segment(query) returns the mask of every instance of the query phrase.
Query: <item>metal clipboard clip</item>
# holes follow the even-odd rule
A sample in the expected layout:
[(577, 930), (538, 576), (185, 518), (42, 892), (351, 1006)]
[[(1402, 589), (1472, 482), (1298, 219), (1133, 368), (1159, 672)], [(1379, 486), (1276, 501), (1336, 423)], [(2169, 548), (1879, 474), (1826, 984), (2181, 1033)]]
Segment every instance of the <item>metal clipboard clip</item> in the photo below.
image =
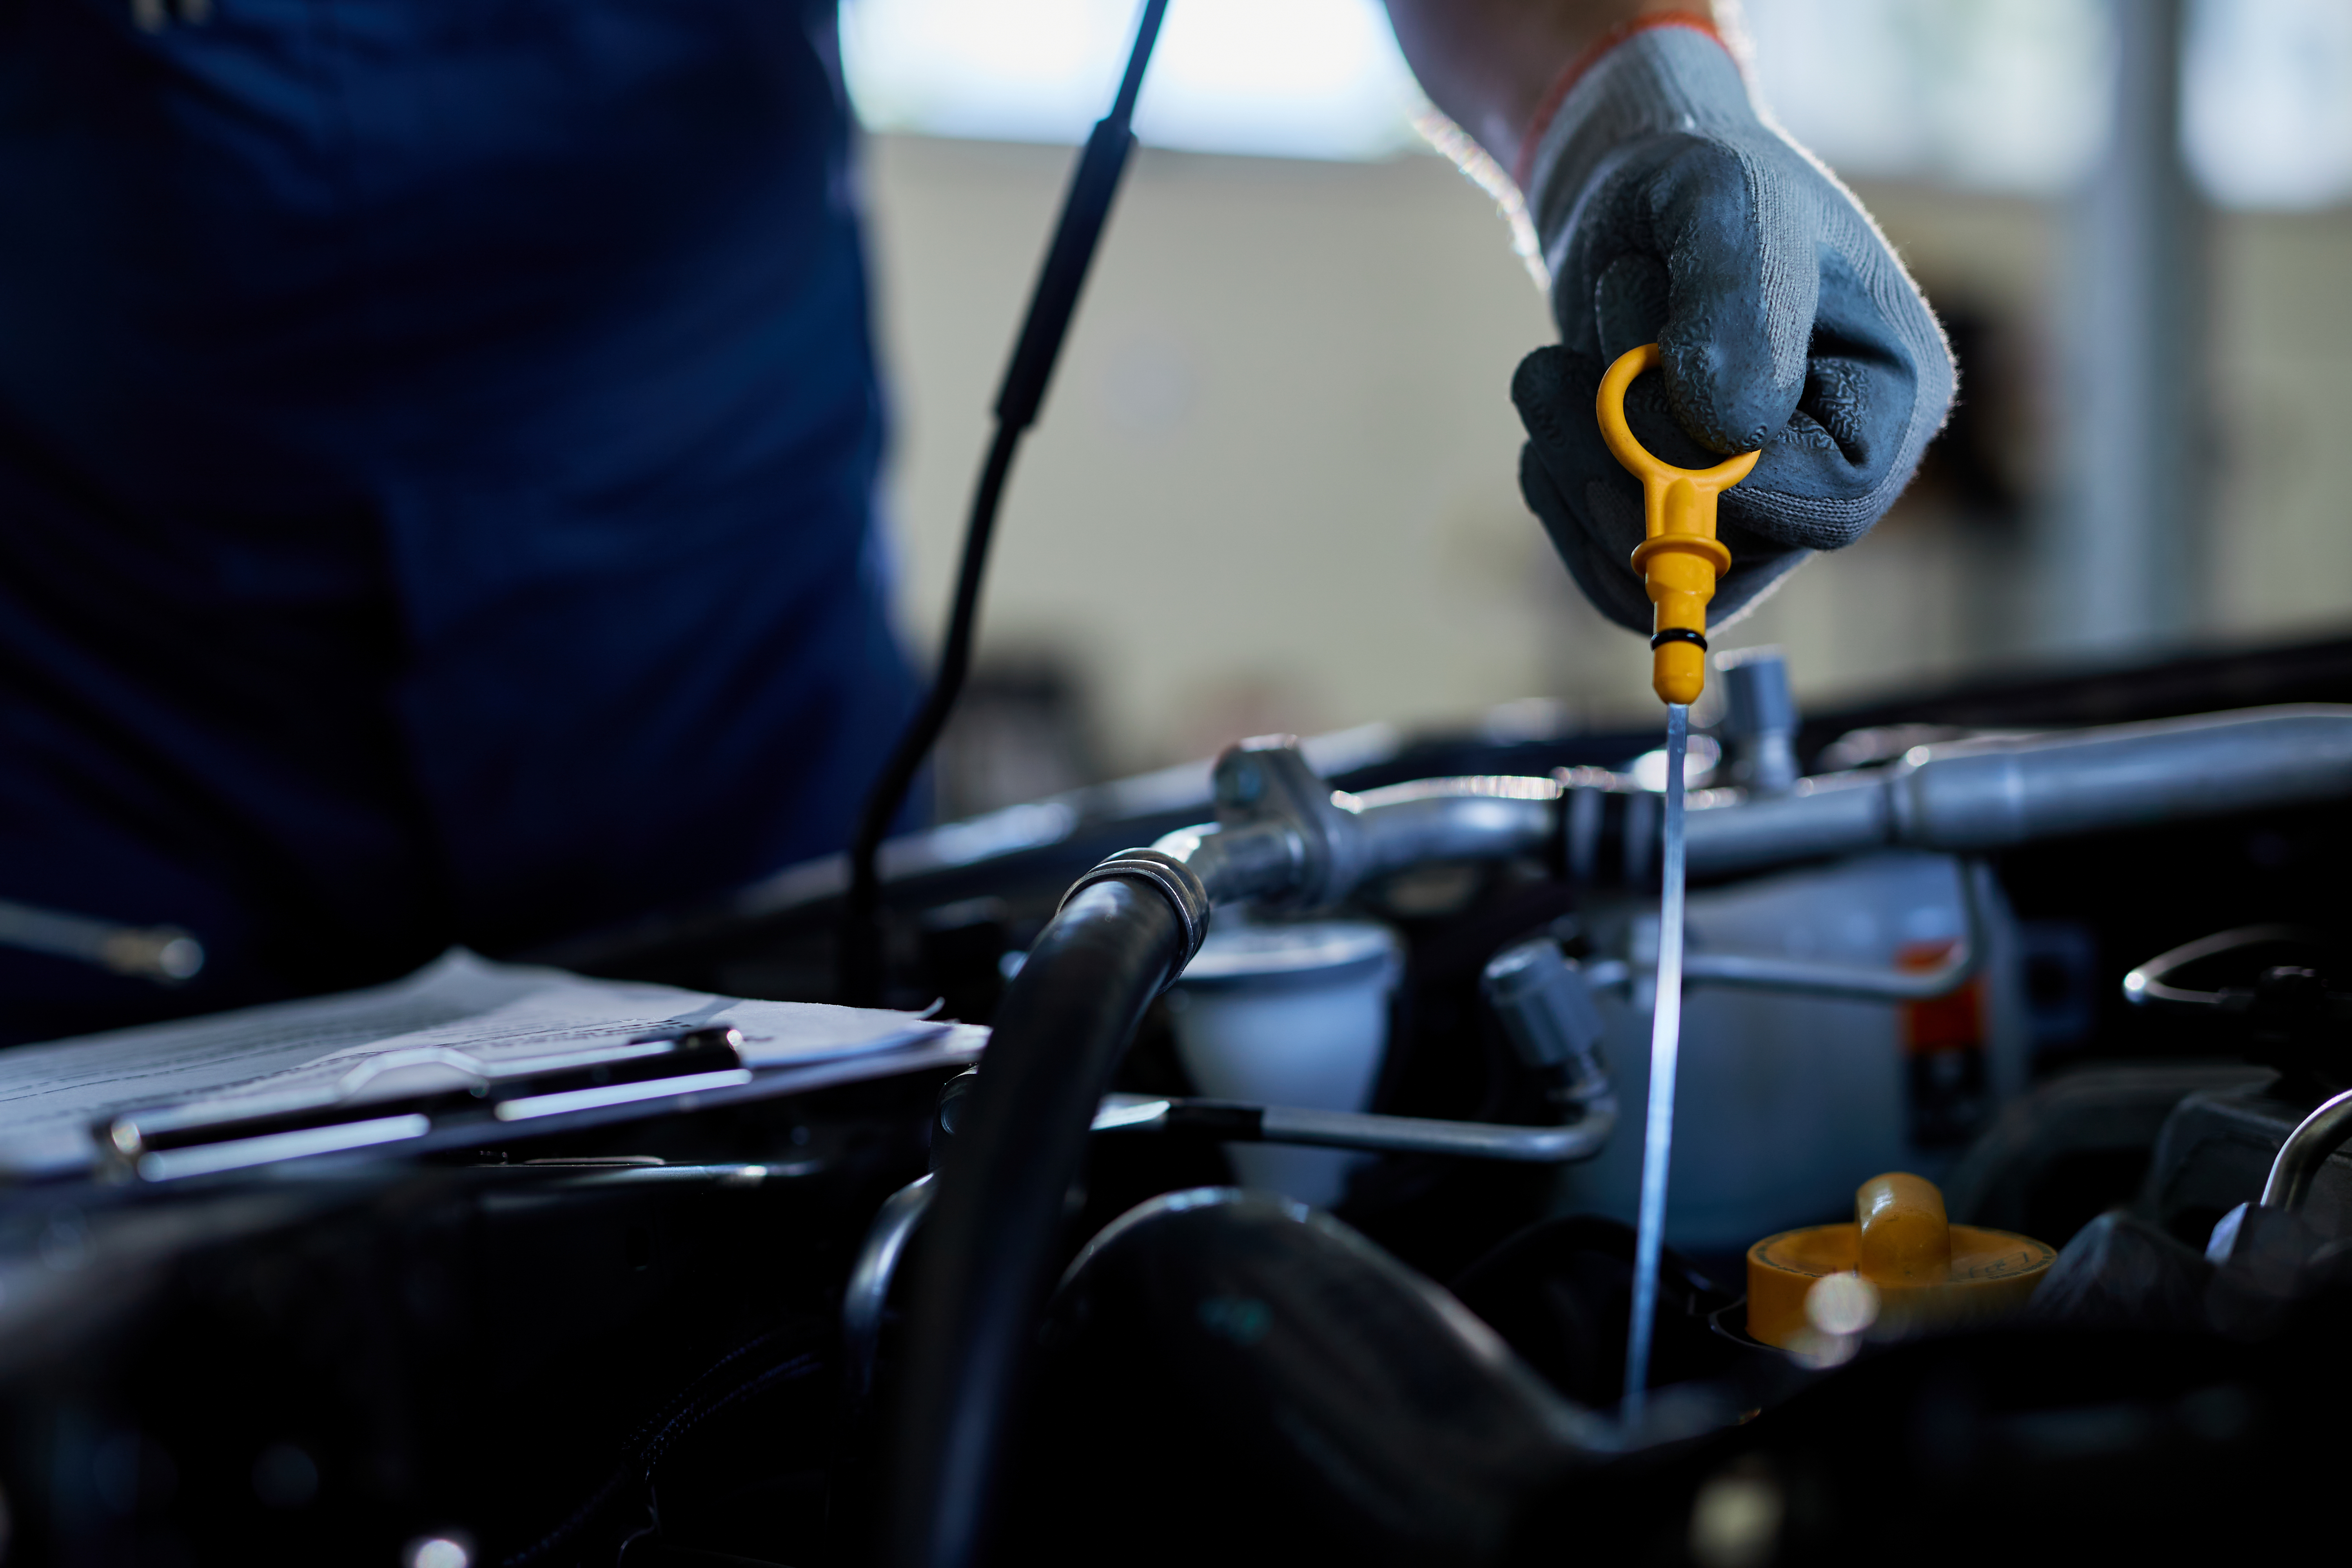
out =
[[(240, 1107), (164, 1105), (103, 1117), (92, 1125), (105, 1176), (157, 1183), (408, 1141), (433, 1131), (478, 1125), (487, 1131), (557, 1115), (740, 1085), (752, 1079), (740, 1052), (742, 1036), (732, 1025), (712, 1025), (537, 1058), (504, 1072), (456, 1047), (425, 1047), (389, 1052), (357, 1062), (329, 1091), (299, 1103), (257, 1110)], [(404, 1091), (385, 1082), (407, 1072), (426, 1079), (425, 1085)]]

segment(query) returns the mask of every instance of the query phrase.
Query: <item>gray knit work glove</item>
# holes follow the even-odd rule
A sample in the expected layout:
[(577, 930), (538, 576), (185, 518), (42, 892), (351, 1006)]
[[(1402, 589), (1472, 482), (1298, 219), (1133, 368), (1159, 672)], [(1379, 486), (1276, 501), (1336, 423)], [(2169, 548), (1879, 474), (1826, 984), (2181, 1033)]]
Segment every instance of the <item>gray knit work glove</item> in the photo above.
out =
[(1760, 446), (1764, 452), (1749, 478), (1722, 497), (1718, 534), (1733, 559), (1710, 609), (1717, 626), (1748, 605), (1811, 552), (1856, 542), (1898, 497), (1950, 406), (1956, 371), (1936, 319), (1869, 217), (1830, 174), (1759, 115), (1738, 68), (1720, 42), (1691, 26), (1643, 29), (1601, 56), (1572, 86), (1530, 150), (1524, 188), (1553, 274), (1552, 303), (1563, 341), (1524, 360), (1511, 390), (1531, 439), (1521, 456), (1521, 488), (1584, 594), (1611, 618), (1646, 633), (1654, 611), (1628, 559), (1643, 536), (1642, 488), (1604, 449), (1593, 408), (1600, 376), (1617, 355), (1653, 340), (1664, 345), (1664, 374), (1642, 376), (1626, 401), (1632, 430), (1662, 460), (1697, 468)]

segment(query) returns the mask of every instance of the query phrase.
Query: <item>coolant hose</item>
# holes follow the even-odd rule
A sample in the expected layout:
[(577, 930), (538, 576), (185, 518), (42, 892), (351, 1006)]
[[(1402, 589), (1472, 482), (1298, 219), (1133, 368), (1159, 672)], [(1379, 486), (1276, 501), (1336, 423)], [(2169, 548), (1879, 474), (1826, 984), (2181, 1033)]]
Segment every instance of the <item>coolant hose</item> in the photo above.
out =
[(1000, 1472), (1024, 1393), (1042, 1310), (1056, 1279), (1067, 1194), (1079, 1175), (1094, 1114), (1148, 1006), (1191, 959), (1206, 930), (1210, 900), (1198, 877), (1170, 856), (1128, 850), (1084, 877), (1038, 939), (1001, 1004), (981, 1071), (959, 1114), (926, 1231), (921, 1288), (913, 1305), (892, 1473), (887, 1561), (902, 1568), (965, 1568), (982, 1556)]

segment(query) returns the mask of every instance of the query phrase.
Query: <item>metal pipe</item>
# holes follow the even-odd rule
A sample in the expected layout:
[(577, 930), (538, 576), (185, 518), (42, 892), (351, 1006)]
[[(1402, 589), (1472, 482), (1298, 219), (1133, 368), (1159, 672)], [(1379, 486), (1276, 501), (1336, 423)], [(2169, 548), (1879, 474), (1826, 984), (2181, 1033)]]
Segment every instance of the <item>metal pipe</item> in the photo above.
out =
[(1897, 767), (1886, 785), (1895, 842), (1959, 852), (2330, 799), (2352, 791), (2352, 707), (2308, 705), (2094, 729), (2067, 735), (1968, 742), (1929, 748), (1919, 763)]
[[(1347, 839), (1348, 872), (1331, 896), (1339, 897), (1375, 877), (1433, 861), (1496, 858), (1540, 852), (1556, 832), (1556, 805), (1561, 787), (1550, 779), (1498, 777), (1433, 780), (1402, 784), (1354, 796), (1332, 791), (1330, 819)], [(1308, 874), (1309, 852), (1300, 829), (1285, 820), (1265, 820), (1235, 826), (1199, 825), (1164, 836), (1152, 847), (1188, 866), (1199, 876), (1216, 906), (1288, 894)]]
[(1603, 1095), (1587, 1104), (1582, 1119), (1569, 1126), (1536, 1127), (1370, 1114), (1296, 1107), (1265, 1107), (1260, 1135), (1264, 1142), (1348, 1149), (1442, 1155), (1530, 1163), (1564, 1163), (1595, 1156), (1607, 1142), (1617, 1114), (1614, 1095)]
[(1895, 1002), (1927, 1000), (1948, 994), (1967, 983), (1978, 967), (1979, 944), (1973, 940), (1933, 969), (1920, 971), (1874, 970), (1852, 965), (1822, 964), (1761, 955), (1728, 953), (1691, 954), (1685, 957), (1684, 975), (1685, 986), (1703, 985), (1850, 1000)]
[(1365, 842), (1360, 875), (1369, 878), (1433, 862), (1504, 858), (1540, 852), (1558, 831), (1556, 804), (1562, 791), (1553, 780), (1509, 777), (1475, 777), (1429, 781), (1397, 785), (1352, 797)]
[(1882, 773), (1858, 773), (1801, 779), (1787, 795), (1756, 800), (1733, 792), (1709, 791), (1689, 802), (1686, 850), (1688, 869), (1693, 878), (1706, 880), (1776, 868), (1782, 866), (1864, 852), (1889, 843), (1890, 829)]
[(1093, 1126), (1097, 1131), (1193, 1132), (1225, 1142), (1265, 1142), (1375, 1152), (1427, 1154), (1525, 1163), (1567, 1163), (1598, 1155), (1613, 1129), (1617, 1108), (1613, 1094), (1603, 1092), (1583, 1101), (1580, 1120), (1565, 1126), (1530, 1126), (1403, 1117), (1297, 1107), (1265, 1106), (1187, 1098), (1112, 1094), (1104, 1098)]
[(2310, 1113), (2287, 1138), (2274, 1159), (2258, 1204), (2261, 1207), (2297, 1212), (2302, 1209), (2323, 1166), (2352, 1133), (2352, 1089), (2333, 1096)]
[[(1721, 789), (1692, 795), (1688, 821), (1688, 869), (1695, 879), (1717, 880), (1895, 846), (1969, 854), (2091, 832), (2117, 830), (2331, 800), (2352, 793), (2352, 706), (2297, 705), (2101, 728), (2021, 739), (1990, 739), (1917, 748), (1895, 767), (1802, 779), (1790, 795), (1762, 798)], [(1339, 898), (1368, 879), (1428, 861), (1501, 858), (1543, 852), (1560, 830), (1560, 784), (1548, 778), (1439, 779), (1333, 799), (1332, 822), (1349, 837), (1348, 886), (1325, 890)], [(1222, 829), (1208, 824), (1168, 835), (1156, 847), (1199, 872), (1218, 904), (1278, 894), (1303, 875), (1308, 854), (1296, 827), (1271, 820)]]
[(2300, 704), (2025, 738), (1991, 739), (1919, 748), (1885, 772), (1801, 780), (1795, 794), (1779, 800), (1695, 804), (1690, 825), (1691, 872), (1716, 878), (1888, 846), (1972, 853), (2085, 833), (2124, 829), (2331, 800), (2352, 793), (2352, 707)]

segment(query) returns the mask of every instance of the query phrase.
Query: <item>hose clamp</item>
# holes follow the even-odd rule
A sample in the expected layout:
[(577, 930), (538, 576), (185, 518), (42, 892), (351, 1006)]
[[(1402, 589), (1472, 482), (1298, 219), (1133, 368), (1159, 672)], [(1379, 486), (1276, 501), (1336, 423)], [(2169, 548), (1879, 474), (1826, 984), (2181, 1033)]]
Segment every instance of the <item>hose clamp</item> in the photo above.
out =
[(1199, 951), (1208, 931), (1212, 903), (1202, 879), (1189, 866), (1167, 854), (1150, 848), (1131, 848), (1116, 853), (1080, 876), (1070, 887), (1056, 909), (1056, 916), (1083, 889), (1103, 880), (1126, 879), (1144, 882), (1162, 894), (1176, 912), (1184, 938), (1184, 952), (1171, 975), (1179, 974)]

